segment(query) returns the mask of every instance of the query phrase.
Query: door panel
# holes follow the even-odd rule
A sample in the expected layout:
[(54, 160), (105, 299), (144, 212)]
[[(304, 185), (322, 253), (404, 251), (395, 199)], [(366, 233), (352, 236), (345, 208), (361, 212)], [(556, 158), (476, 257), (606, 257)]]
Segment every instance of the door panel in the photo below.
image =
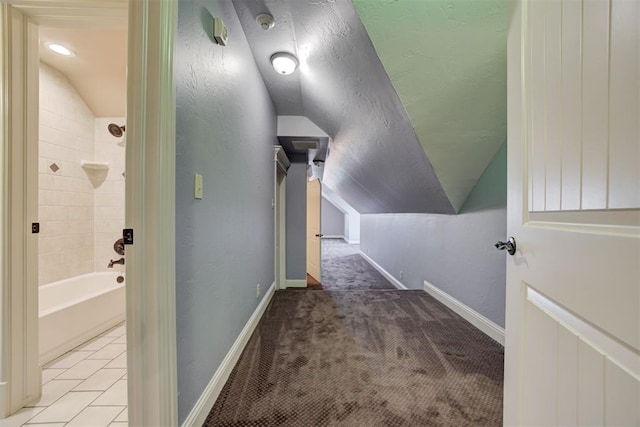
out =
[(318, 178), (307, 182), (307, 273), (321, 283), (321, 240), (320, 236), (321, 232), (321, 184)]
[(508, 233), (516, 238), (518, 250), (507, 261), (507, 302), (505, 380), (505, 425), (640, 425), (640, 200), (639, 68), (640, 56), (640, 2), (625, 0), (523, 0), (514, 7), (509, 33)]

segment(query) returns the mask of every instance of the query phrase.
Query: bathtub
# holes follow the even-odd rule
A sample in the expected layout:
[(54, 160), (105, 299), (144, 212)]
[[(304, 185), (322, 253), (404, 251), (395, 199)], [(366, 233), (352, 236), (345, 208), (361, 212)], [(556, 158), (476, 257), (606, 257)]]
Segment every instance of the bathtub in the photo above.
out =
[(100, 272), (87, 274), (48, 284), (39, 287), (39, 363), (44, 364), (52, 360), (123, 321), (125, 317), (125, 289), (124, 282), (120, 284), (116, 281), (117, 276), (123, 273), (113, 272)]

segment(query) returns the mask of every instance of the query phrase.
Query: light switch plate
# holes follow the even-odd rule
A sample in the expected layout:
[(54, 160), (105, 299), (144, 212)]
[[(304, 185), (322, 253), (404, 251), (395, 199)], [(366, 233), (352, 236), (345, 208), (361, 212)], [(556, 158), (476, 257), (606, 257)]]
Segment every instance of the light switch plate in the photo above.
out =
[(198, 174), (194, 174), (194, 198), (197, 199), (202, 199), (203, 197), (203, 179), (202, 175)]

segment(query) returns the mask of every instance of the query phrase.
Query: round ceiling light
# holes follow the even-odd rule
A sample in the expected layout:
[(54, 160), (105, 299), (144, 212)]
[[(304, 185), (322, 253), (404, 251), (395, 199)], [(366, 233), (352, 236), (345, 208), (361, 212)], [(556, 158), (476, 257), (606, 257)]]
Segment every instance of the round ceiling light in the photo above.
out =
[(50, 43), (46, 46), (54, 52), (60, 55), (67, 56), (73, 56), (75, 55), (73, 51), (64, 46), (60, 44), (54, 43)]
[(272, 65), (275, 71), (280, 74), (285, 75), (289, 75), (293, 73), (297, 68), (298, 64), (296, 57), (288, 53), (283, 52), (279, 52), (272, 55), (271, 60)]

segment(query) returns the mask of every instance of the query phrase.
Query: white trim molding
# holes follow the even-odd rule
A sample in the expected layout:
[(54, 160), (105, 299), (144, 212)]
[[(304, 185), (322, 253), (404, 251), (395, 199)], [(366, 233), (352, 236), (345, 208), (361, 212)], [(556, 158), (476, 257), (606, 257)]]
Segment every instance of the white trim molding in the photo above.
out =
[(374, 261), (374, 260), (364, 253), (365, 252), (360, 251), (360, 255), (372, 266), (378, 271), (398, 289), (403, 290), (409, 289), (397, 279), (393, 276), (381, 266)]
[(287, 279), (286, 282), (286, 288), (305, 288), (307, 287), (307, 283), (306, 279)]
[(190, 427), (201, 426), (205, 422), (206, 418), (213, 407), (232, 370), (238, 361), (245, 347), (263, 315), (273, 296), (275, 291), (275, 282), (273, 282), (260, 303), (256, 308), (215, 373), (209, 383), (189, 414), (183, 423), (181, 427)]
[(504, 346), (505, 338), (505, 331), (504, 329), (482, 315), (425, 280), (424, 283), (424, 291), (429, 294), (455, 312), (481, 331), (494, 340)]
[(360, 240), (348, 240), (347, 243), (349, 244), (358, 245), (360, 244)]
[(41, 373), (38, 358), (38, 278), (37, 273), (38, 235), (31, 232), (31, 224), (38, 221), (38, 74), (38, 29), (36, 24), (19, 10), (5, 3), (0, 6), (0, 60), (2, 73), (0, 87), (1, 108), (0, 119), (1, 142), (0, 159), (1, 220), (0, 227), (1, 242), (0, 257), (0, 324), (0, 419), (8, 416), (39, 397), (41, 392)]
[(177, 382), (175, 274), (175, 115), (176, 109), (173, 60), (174, 40), (177, 29), (177, 1), (136, 0), (129, 2), (127, 109), (127, 140), (133, 142), (126, 145), (126, 201), (125, 224), (134, 231), (134, 244), (128, 246), (126, 251), (127, 299), (127, 343), (129, 426), (172, 426), (178, 424), (177, 405)]

